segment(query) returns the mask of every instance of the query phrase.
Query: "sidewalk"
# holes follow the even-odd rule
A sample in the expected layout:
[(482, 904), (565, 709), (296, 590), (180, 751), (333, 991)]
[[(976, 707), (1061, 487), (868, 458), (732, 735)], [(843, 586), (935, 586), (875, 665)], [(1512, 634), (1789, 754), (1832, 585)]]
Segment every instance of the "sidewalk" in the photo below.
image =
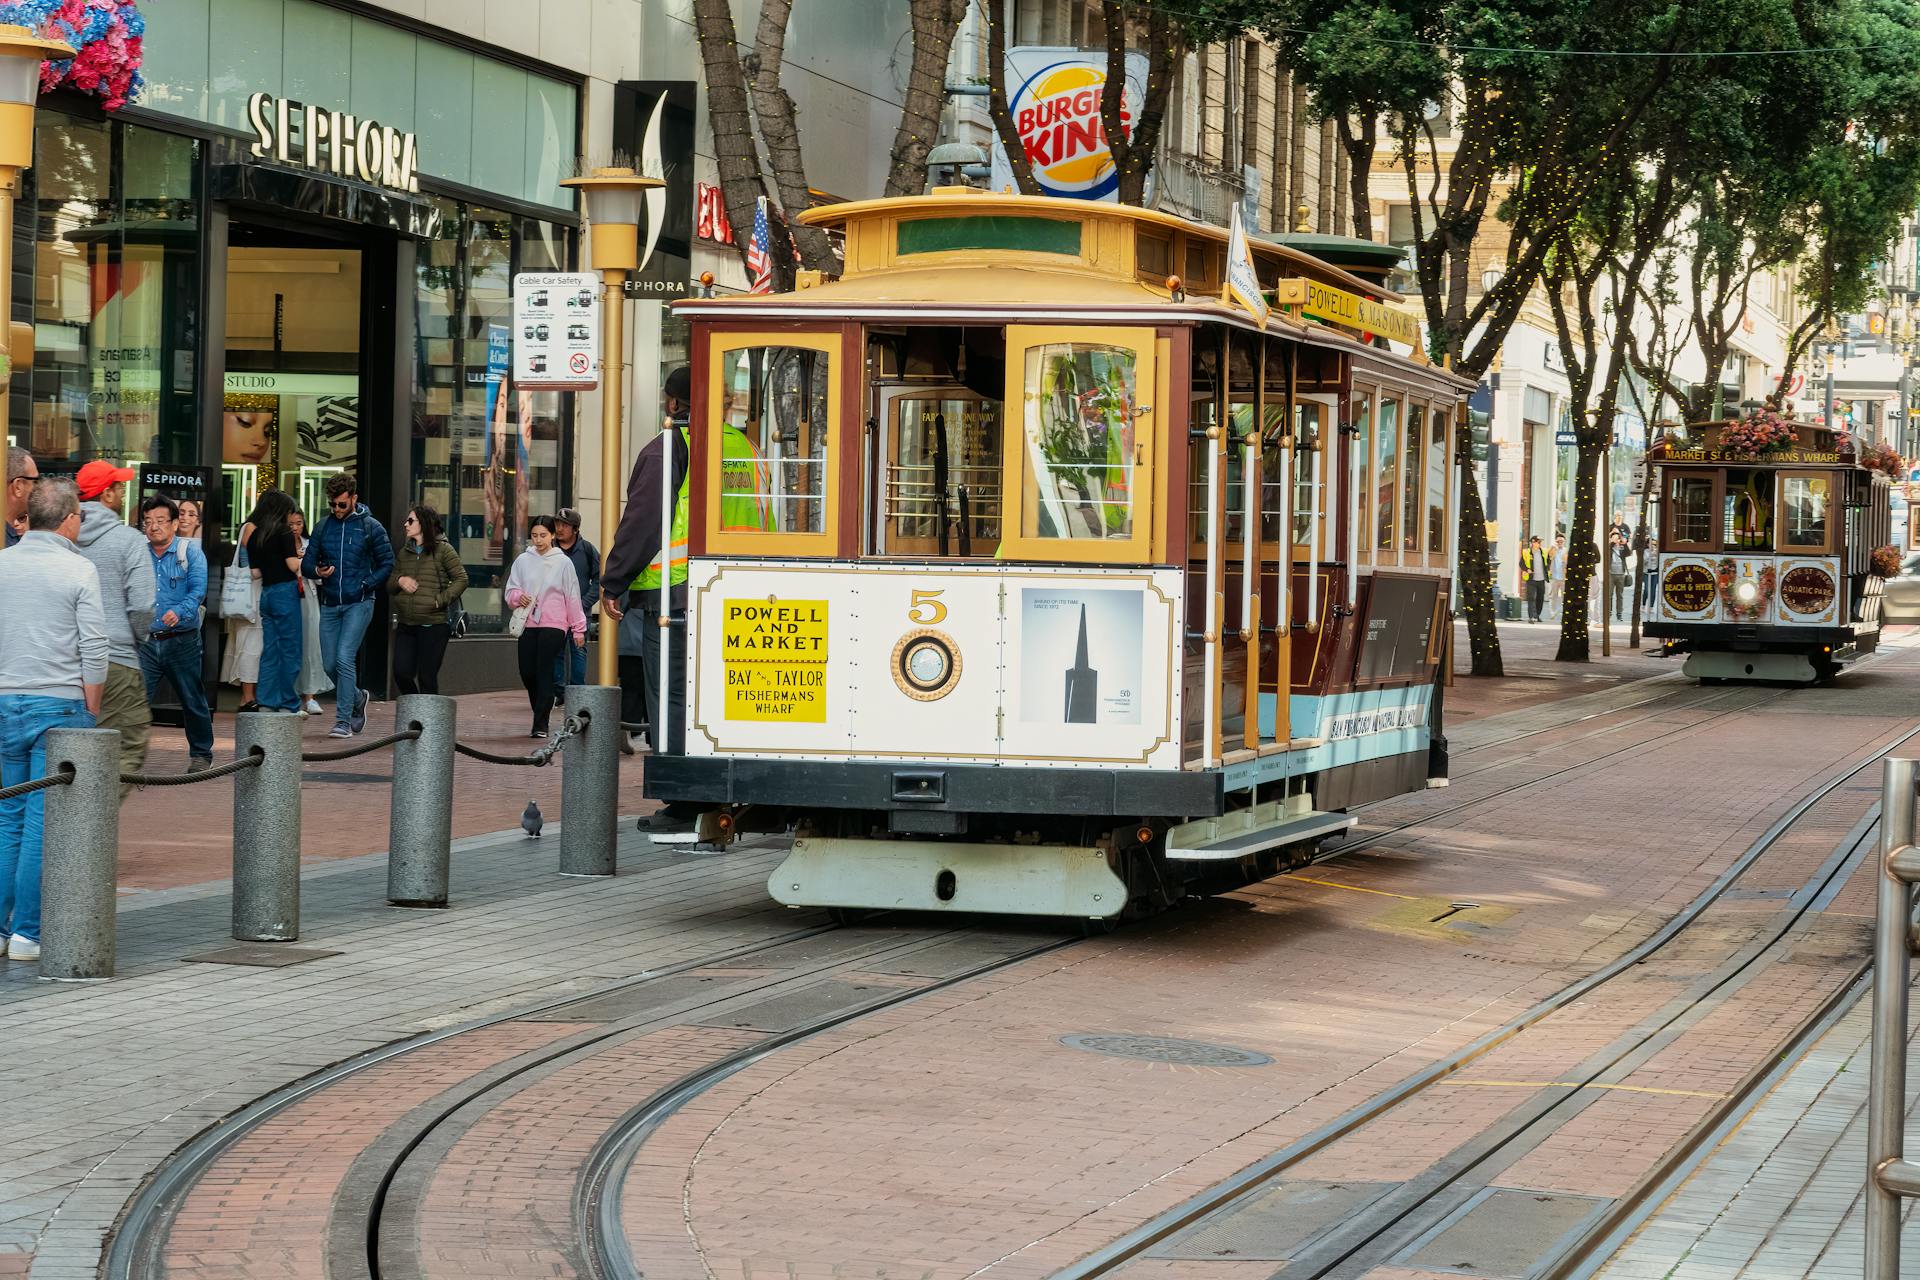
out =
[(1445, 692), (1445, 718), (1449, 726), (1490, 715), (1604, 689), (1626, 682), (1664, 676), (1679, 678), (1680, 660), (1651, 657), (1657, 643), (1643, 638), (1641, 650), (1627, 648), (1627, 626), (1615, 623), (1611, 657), (1601, 657), (1601, 637), (1597, 623), (1590, 632), (1591, 660), (1585, 664), (1555, 661), (1560, 635), (1559, 624), (1503, 622), (1498, 625), (1504, 673), (1500, 678), (1478, 678), (1465, 674), (1471, 669), (1471, 653), (1466, 623), (1458, 621), (1454, 631), (1455, 684)]
[[(134, 791), (122, 805), (120, 819), (120, 884), (123, 895), (205, 882), (231, 875), (233, 780), (228, 778), (183, 787), (151, 787)], [(345, 761), (307, 765), (302, 797), (302, 860), (310, 864), (371, 853), (387, 848), (393, 752), (387, 748)], [(521, 768), (484, 763), (460, 756), (455, 759), (453, 833), (456, 838), (517, 828), (528, 799), (535, 800), (550, 823), (560, 820), (561, 767)], [(457, 697), (457, 739), (502, 754), (525, 754), (544, 744), (528, 737), (530, 714), (525, 692), (511, 691)], [(188, 765), (184, 737), (179, 727), (155, 725), (147, 767), (149, 773), (181, 773)], [(622, 797), (626, 808), (639, 813), (651, 807), (639, 799), (643, 756), (621, 757)], [(306, 719), (303, 736), (307, 749), (336, 749), (350, 744), (326, 737), (334, 722), (330, 703), (320, 716)], [(381, 702), (369, 705), (367, 737), (383, 736), (394, 728), (395, 703)], [(234, 715), (215, 715), (216, 763), (233, 758)]]

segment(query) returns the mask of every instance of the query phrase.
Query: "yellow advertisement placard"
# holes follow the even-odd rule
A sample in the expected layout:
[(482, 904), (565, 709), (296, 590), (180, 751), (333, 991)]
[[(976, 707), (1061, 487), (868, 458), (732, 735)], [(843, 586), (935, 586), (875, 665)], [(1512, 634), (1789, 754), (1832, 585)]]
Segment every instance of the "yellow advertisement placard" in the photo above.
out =
[(784, 600), (764, 597), (723, 600), (722, 651), (726, 682), (725, 719), (734, 721), (824, 723), (826, 716), (826, 670), (829, 630), (829, 609), (827, 600)]
[(1420, 343), (1420, 325), (1415, 318), (1405, 312), (1336, 288), (1298, 277), (1278, 280), (1275, 295), (1276, 305), (1298, 308), (1302, 314), (1345, 327), (1375, 334), (1391, 340), (1418, 347)]

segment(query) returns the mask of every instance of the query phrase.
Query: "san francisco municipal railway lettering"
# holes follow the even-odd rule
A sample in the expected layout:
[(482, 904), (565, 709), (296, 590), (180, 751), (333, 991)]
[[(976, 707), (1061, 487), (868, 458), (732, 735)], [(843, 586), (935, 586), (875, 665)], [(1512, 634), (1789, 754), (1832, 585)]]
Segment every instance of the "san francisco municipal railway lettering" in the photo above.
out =
[(723, 602), (722, 653), (726, 679), (726, 719), (743, 721), (821, 723), (825, 721), (829, 612), (826, 600), (729, 599)]

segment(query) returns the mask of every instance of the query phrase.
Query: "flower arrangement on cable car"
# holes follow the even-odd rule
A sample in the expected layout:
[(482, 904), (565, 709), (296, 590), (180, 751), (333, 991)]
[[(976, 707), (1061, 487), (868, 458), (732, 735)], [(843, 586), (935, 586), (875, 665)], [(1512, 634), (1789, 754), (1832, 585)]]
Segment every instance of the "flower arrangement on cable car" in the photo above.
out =
[(1758, 408), (1741, 418), (1727, 422), (1720, 430), (1720, 445), (1724, 450), (1754, 458), (1789, 450), (1799, 442), (1794, 422), (1781, 414), (1768, 408)]
[(1730, 556), (1721, 559), (1716, 566), (1716, 583), (1721, 602), (1730, 617), (1736, 620), (1754, 620), (1764, 616), (1770, 608), (1776, 585), (1776, 571), (1773, 564), (1763, 562), (1756, 567), (1752, 561), (1741, 562)]
[(1891, 578), (1900, 575), (1902, 562), (1899, 550), (1894, 545), (1885, 545), (1874, 549), (1871, 555), (1870, 571), (1874, 577)]
[(64, 41), (77, 51), (72, 59), (42, 62), (41, 88), (44, 93), (63, 86), (98, 97), (106, 110), (116, 110), (137, 96), (144, 82), (138, 71), (143, 59), (144, 20), (133, 0), (13, 0), (0, 4), (0, 23), (25, 26), (39, 36)]
[(1859, 464), (1897, 481), (1904, 478), (1904, 462), (1899, 452), (1886, 442), (1875, 442), (1860, 449), (1856, 457)]

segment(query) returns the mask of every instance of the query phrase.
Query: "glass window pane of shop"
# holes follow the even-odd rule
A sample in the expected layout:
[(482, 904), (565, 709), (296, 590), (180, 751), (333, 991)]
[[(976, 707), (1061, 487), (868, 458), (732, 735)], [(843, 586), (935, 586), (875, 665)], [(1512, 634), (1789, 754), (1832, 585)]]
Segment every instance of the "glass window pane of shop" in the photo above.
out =
[(1027, 449), (1025, 519), (1033, 522), (1026, 536), (1055, 539), (1131, 539), (1135, 508), (1131, 499), (1134, 458), (1134, 410), (1139, 401), (1135, 351), (1127, 347), (1087, 343), (1052, 343), (1029, 347), (1025, 353), (1025, 445)]
[(827, 352), (803, 347), (755, 346), (723, 352), (719, 403), (720, 495), (717, 528), (722, 532), (824, 533), (826, 526), (832, 356)]
[(419, 334), (411, 465), (413, 498), (440, 513), (447, 537), (467, 571), (471, 585), (463, 598), (473, 632), (504, 632), (508, 614), (501, 599), (510, 562), (525, 546), (531, 517), (555, 512), (563, 503), (562, 481), (571, 420), (561, 392), (518, 389), (510, 380), (511, 283), (515, 271), (552, 271), (563, 267), (567, 231), (555, 225), (440, 199), (441, 226), (436, 238), (419, 246), (415, 316)]
[(28, 173), (22, 199), (33, 212), (32, 291), (15, 293), (15, 319), (30, 320), (35, 330), (35, 357), (30, 376), (17, 380), (13, 435), (53, 470), (68, 469), (92, 457), (184, 464), (197, 460), (193, 350), (198, 304), (197, 141), (112, 121), (81, 120), (44, 107), (36, 118), (36, 167)]

